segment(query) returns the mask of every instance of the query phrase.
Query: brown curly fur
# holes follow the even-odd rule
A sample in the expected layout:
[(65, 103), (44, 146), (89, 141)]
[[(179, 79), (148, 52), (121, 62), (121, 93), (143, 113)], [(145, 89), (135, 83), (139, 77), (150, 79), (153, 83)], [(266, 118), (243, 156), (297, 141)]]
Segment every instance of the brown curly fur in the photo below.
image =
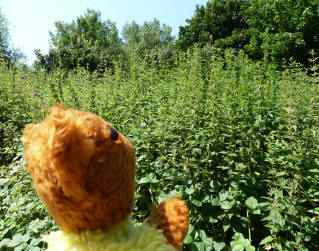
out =
[(58, 104), (56, 107), (49, 109), (50, 113), (42, 123), (27, 126), (22, 134), (25, 147), (25, 158), (28, 164), (28, 170), (31, 174), (38, 194), (61, 229), (74, 232), (78, 232), (87, 229), (105, 229), (125, 219), (131, 212), (133, 204), (135, 167), (135, 154), (132, 145), (124, 136), (119, 134), (119, 139), (115, 141), (111, 139), (111, 125), (94, 114), (64, 108)]
[(150, 225), (154, 225), (157, 228), (163, 230), (163, 233), (166, 237), (169, 243), (175, 247), (176, 249), (180, 250), (182, 246), (182, 243), (188, 231), (188, 209), (184, 201), (182, 201), (180, 196), (176, 196), (161, 203), (157, 208), (155, 207), (153, 213), (147, 221)]
[[(23, 140), (25, 148), (25, 158), (38, 194), (62, 230), (74, 232), (79, 232), (84, 230), (107, 229), (125, 219), (131, 212), (133, 204), (134, 194), (135, 164), (135, 153), (132, 145), (120, 132), (118, 139), (112, 139), (111, 125), (94, 114), (65, 108), (59, 104), (55, 107), (49, 109), (49, 114), (43, 122), (35, 125), (28, 125), (23, 132)], [(180, 249), (188, 228), (188, 208), (178, 195), (161, 203), (147, 222), (162, 230), (167, 239), (175, 248)]]

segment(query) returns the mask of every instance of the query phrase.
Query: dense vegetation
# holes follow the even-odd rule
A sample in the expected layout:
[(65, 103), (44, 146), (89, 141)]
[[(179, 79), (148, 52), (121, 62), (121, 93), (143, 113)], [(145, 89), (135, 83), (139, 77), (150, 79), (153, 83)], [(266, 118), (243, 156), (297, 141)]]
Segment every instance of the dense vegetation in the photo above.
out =
[(23, 160), (22, 131), (26, 124), (39, 122), (47, 115), (42, 106), (52, 106), (55, 101), (66, 106), (95, 113), (111, 123), (132, 141), (137, 155), (137, 167), (134, 218), (139, 223), (151, 214), (153, 204), (180, 193), (190, 208), (190, 226), (183, 250), (319, 250), (319, 111), (318, 26), (318, 4), (313, 1), (275, 1), (211, 0), (204, 6), (198, 6), (194, 16), (185, 27), (181, 27), (177, 41), (171, 36), (171, 28), (155, 19), (140, 25), (134, 22), (126, 24), (120, 36), (113, 22), (101, 20), (100, 12), (90, 10), (70, 23), (56, 22), (56, 33), (51, 33), (51, 47), (47, 55), (36, 50), (37, 59), (32, 67), (18, 65), (12, 56), (5, 20), (0, 12), (0, 47), (1, 51), (0, 67), (0, 250), (45, 250), (45, 245), (40, 236), (58, 228), (37, 196)]
[(301, 0), (221, 0), (211, 0), (204, 6), (198, 6), (193, 17), (187, 20), (188, 25), (181, 27), (177, 44), (181, 48), (188, 48), (196, 43), (202, 46), (208, 43), (212, 43), (221, 48), (230, 48), (243, 49), (251, 58), (256, 59), (266, 58), (280, 64), (291, 59), (307, 65), (309, 57), (308, 52), (312, 49), (319, 49), (319, 5), (318, 1)]
[(116, 66), (114, 74), (89, 73), (81, 67), (68, 74), (58, 70), (49, 74), (20, 69), (13, 71), (1, 65), (0, 72), (1, 87), (0, 124), (1, 149), (0, 194), (1, 206), (0, 249), (5, 250), (9, 247), (19, 250), (36, 247), (42, 248), (44, 244), (40, 240), (40, 235), (56, 227), (34, 192), (22, 158), (21, 131), (25, 124), (41, 121), (46, 114), (41, 107), (43, 103), (50, 106), (57, 101), (67, 106), (94, 112), (112, 123), (132, 141), (137, 152), (136, 203), (133, 216), (139, 222), (150, 214), (152, 205), (178, 192), (186, 200), (190, 210), (190, 230), (185, 242), (185, 250), (222, 250), (228, 247), (238, 250), (260, 248), (280, 250), (315, 250), (319, 248), (319, 167), (319, 123), (319, 106), (318, 87), (306, 73), (296, 65), (287, 66), (284, 71), (278, 71), (270, 64), (250, 61), (243, 53), (227, 52), (223, 58), (213, 46), (176, 55), (174, 69), (146, 62), (133, 64), (129, 73)]

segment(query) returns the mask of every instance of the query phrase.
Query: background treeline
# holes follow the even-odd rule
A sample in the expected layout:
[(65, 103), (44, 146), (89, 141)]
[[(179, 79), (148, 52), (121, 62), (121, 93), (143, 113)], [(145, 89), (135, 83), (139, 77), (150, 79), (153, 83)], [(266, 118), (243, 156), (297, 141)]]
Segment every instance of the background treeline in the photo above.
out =
[[(94, 112), (111, 123), (132, 141), (137, 154), (136, 199), (133, 216), (139, 223), (150, 215), (154, 204), (179, 192), (190, 207), (190, 228), (183, 250), (319, 250), (319, 126), (318, 15), (319, 8), (316, 1), (297, 1), (217, 0), (196, 8), (194, 15), (181, 30), (176, 40), (171, 34), (171, 28), (155, 19), (141, 25), (134, 22), (126, 24), (120, 34), (112, 20), (103, 21), (99, 12), (90, 9), (71, 23), (56, 22), (56, 32), (50, 34), (50, 51), (46, 54), (36, 50), (37, 58), (32, 67), (21, 64), (18, 50), (11, 47), (7, 34), (0, 41), (3, 50), (0, 68), (0, 250), (44, 250), (46, 246), (41, 240), (41, 235), (58, 228), (36, 195), (22, 157), (21, 130), (29, 123), (37, 123), (46, 116), (43, 105), (52, 106), (55, 101), (69, 107)], [(0, 23), (5, 28), (5, 19)]]
[(162, 54), (167, 54), (174, 48), (174, 38), (171, 34), (172, 28), (164, 24), (162, 26), (159, 21), (155, 19), (142, 25), (137, 24), (136, 22), (128, 23), (122, 28), (122, 38), (119, 33), (114, 23), (109, 20), (105, 21), (101, 21), (101, 13), (92, 10), (88, 10), (85, 14), (69, 24), (60, 22), (55, 23), (56, 29), (56, 33), (50, 33), (50, 42), (51, 46), (48, 54), (43, 54), (38, 49), (36, 52), (37, 59), (33, 65), (37, 70), (44, 69), (48, 72), (58, 68), (68, 71), (82, 66), (92, 72), (97, 71), (102, 72), (106, 71), (113, 72), (115, 63), (120, 63), (127, 71), (130, 65), (130, 61), (143, 60), (147, 53), (153, 51)]
[(177, 41), (178, 47), (185, 49), (194, 44), (198, 43), (202, 46), (209, 42), (220, 48), (224, 48), (242, 49), (251, 59), (267, 59), (280, 64), (286, 61), (294, 60), (300, 63), (307, 65), (309, 57), (309, 51), (313, 49), (316, 50), (319, 48), (319, 6), (318, 1), (313, 0), (214, 0), (208, 2), (206, 6), (197, 7), (194, 17), (187, 21), (189, 25), (180, 28), (179, 37)]
[[(100, 70), (112, 70), (115, 62), (122, 62), (123, 66), (128, 66), (127, 61), (143, 59), (147, 51), (161, 49), (157, 53), (165, 54), (165, 61), (169, 61), (172, 54), (178, 50), (186, 50), (196, 45), (202, 47), (208, 44), (213, 45), (218, 48), (225, 49), (243, 50), (251, 59), (258, 60), (266, 59), (280, 65), (287, 62), (295, 61), (309, 67), (310, 50), (318, 52), (319, 44), (319, 3), (315, 0), (220, 0), (211, 0), (204, 6), (197, 6), (194, 16), (187, 20), (187, 25), (181, 26), (177, 39), (172, 36), (170, 27), (155, 20), (140, 25), (134, 22), (125, 24), (120, 34), (114, 22), (110, 20), (102, 20), (100, 11), (89, 10), (70, 23), (60, 22), (55, 23), (56, 30), (50, 33), (50, 48), (48, 53), (44, 54), (39, 50), (35, 51), (37, 59), (34, 64), (35, 69), (44, 69), (48, 71), (58, 68), (70, 70), (79, 66), (86, 67), (89, 71)], [(4, 57), (11, 62), (15, 62), (20, 57), (16, 50), (9, 49), (8, 44), (6, 23), (2, 16), (0, 20), (0, 43)]]

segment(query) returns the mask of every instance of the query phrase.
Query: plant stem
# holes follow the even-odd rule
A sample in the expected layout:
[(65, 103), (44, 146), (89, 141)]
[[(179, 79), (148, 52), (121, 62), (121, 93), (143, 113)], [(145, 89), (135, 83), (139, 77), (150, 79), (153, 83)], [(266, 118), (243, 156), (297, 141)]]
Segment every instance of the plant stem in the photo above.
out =
[(248, 234), (250, 245), (251, 243), (251, 235), (250, 220), (248, 210), (245, 212), (247, 213), (248, 225)]

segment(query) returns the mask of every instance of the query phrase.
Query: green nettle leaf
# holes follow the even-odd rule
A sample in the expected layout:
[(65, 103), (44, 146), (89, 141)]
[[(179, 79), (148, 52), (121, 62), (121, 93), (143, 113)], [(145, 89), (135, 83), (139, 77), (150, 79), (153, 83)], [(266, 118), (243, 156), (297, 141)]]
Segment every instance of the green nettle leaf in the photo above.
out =
[(184, 240), (185, 245), (186, 244), (189, 244), (193, 242), (193, 238), (189, 235), (187, 235)]
[(210, 182), (211, 191), (213, 191), (217, 190), (219, 186), (217, 181), (213, 180), (211, 181)]
[(192, 204), (193, 204), (198, 207), (201, 207), (202, 206), (202, 202), (196, 199), (191, 199)]
[(227, 245), (223, 242), (221, 242), (213, 241), (213, 247), (215, 251), (220, 251)]
[(151, 181), (152, 180), (148, 177), (142, 177), (139, 182), (139, 184), (141, 184), (150, 183)]
[(32, 242), (29, 244), (32, 246), (37, 246), (42, 240), (43, 239), (37, 238), (38, 239), (34, 238), (30, 241)]
[(17, 234), (15, 235), (14, 235), (11, 241), (10, 242), (9, 244), (8, 242), (8, 247), (15, 247), (19, 245), (24, 242), (22, 234)]
[(235, 233), (232, 238), (232, 239), (236, 240), (240, 240), (244, 239), (244, 237), (242, 233)]
[(223, 227), (223, 231), (226, 232), (230, 229), (230, 224), (224, 224)]
[(11, 240), (6, 238), (6, 239), (1, 240), (0, 243), (0, 249), (3, 247), (8, 247), (8, 245), (11, 241)]
[(191, 185), (191, 186), (186, 188), (185, 191), (186, 194), (190, 195), (194, 193), (195, 189), (193, 185)]
[(215, 206), (219, 206), (220, 204), (220, 200), (217, 198), (213, 198), (211, 201), (211, 205)]
[(34, 251), (38, 251), (42, 250), (38, 247), (32, 247), (32, 249), (30, 250)]
[(148, 174), (144, 177), (143, 177), (139, 180), (139, 184), (151, 183), (155, 183), (159, 182), (153, 174)]
[(206, 238), (206, 234), (204, 230), (198, 230), (197, 233), (198, 238), (201, 240), (205, 239)]
[(256, 248), (255, 247), (250, 245), (251, 246), (245, 246), (245, 249), (248, 251), (255, 251)]
[(230, 242), (230, 247), (231, 245), (232, 250), (239, 251), (247, 250), (248, 251), (254, 251), (255, 249), (256, 248), (252, 246), (247, 238), (246, 240), (242, 234), (243, 233), (236, 233), (233, 237), (234, 240)]
[(245, 204), (249, 209), (254, 210), (258, 207), (258, 203), (257, 199), (253, 197), (249, 197), (245, 202)]
[(15, 250), (13, 251), (19, 251), (26, 250), (26, 249), (28, 246), (28, 244), (24, 243), (21, 244), (13, 249)]
[(191, 250), (198, 251), (204, 251), (206, 250), (205, 245), (203, 242), (193, 242), (192, 244), (191, 242), (190, 248), (191, 246)]
[(319, 169), (310, 169), (307, 171), (315, 174), (319, 174)]
[(259, 245), (264, 245), (271, 242), (273, 239), (273, 237), (272, 236), (268, 236), (266, 237), (260, 241)]
[(227, 170), (231, 168), (228, 166), (217, 166), (216, 168), (223, 170)]
[(188, 233), (189, 234), (191, 234), (194, 230), (194, 226), (191, 224), (189, 224)]
[(225, 192), (220, 192), (219, 195), (220, 201), (223, 201), (227, 199), (228, 197), (228, 192), (227, 191)]
[(259, 203), (259, 209), (262, 211), (268, 211), (269, 209), (269, 203), (267, 202), (263, 202)]
[(220, 204), (221, 208), (225, 210), (229, 210), (234, 205), (234, 201), (222, 201)]
[(217, 219), (213, 217), (208, 217), (208, 221), (211, 223), (213, 223), (213, 224), (218, 222), (218, 219)]
[(245, 248), (245, 244), (240, 240), (236, 241), (232, 241), (230, 242), (231, 248), (232, 251), (243, 251)]

